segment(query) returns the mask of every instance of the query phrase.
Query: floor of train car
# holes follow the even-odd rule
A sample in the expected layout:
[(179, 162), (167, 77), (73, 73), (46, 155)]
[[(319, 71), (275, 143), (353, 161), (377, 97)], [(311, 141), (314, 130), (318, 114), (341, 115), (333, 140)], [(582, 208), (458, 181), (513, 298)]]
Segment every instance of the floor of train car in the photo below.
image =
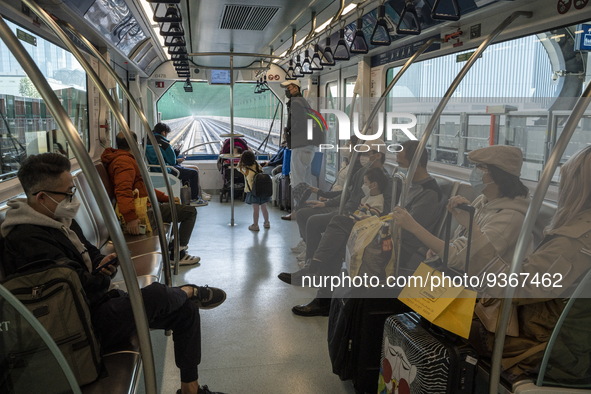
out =
[[(197, 222), (190, 244), (190, 253), (201, 256), (201, 266), (181, 268), (174, 284), (193, 283), (223, 288), (227, 293), (227, 300), (218, 308), (201, 311), (202, 341), (202, 359), (199, 368), (200, 384), (206, 384), (213, 390), (228, 393), (291, 393), (355, 393), (351, 382), (343, 382), (332, 371), (327, 348), (327, 317), (300, 317), (291, 313), (292, 306), (310, 301), (314, 296), (316, 290), (294, 287), (281, 282), (276, 276), (283, 271), (292, 272), (298, 269), (295, 256), (289, 249), (299, 241), (296, 223), (279, 219), (285, 212), (269, 206), (271, 229), (263, 229), (261, 215), (259, 232), (250, 232), (247, 227), (252, 223), (252, 207), (237, 201), (235, 208), (235, 227), (230, 226), (230, 203), (219, 203), (219, 196), (214, 196), (209, 206), (198, 208)], [(174, 362), (172, 337), (165, 337), (161, 331), (153, 331), (152, 335), (159, 387), (158, 393), (174, 394), (179, 387), (179, 373)], [(143, 381), (138, 392), (143, 393)]]

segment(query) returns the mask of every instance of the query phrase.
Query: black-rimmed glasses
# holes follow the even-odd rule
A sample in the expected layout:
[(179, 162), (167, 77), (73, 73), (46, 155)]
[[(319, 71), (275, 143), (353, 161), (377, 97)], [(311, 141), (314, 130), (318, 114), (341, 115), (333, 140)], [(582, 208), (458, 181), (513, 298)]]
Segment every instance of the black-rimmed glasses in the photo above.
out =
[(77, 190), (76, 191), (76, 187), (71, 188), (71, 192), (62, 192), (46, 190), (41, 190), (36, 192), (32, 194), (34, 196), (41, 192), (54, 194), (66, 196), (67, 199), (69, 196), (69, 202), (72, 202), (73, 199)]

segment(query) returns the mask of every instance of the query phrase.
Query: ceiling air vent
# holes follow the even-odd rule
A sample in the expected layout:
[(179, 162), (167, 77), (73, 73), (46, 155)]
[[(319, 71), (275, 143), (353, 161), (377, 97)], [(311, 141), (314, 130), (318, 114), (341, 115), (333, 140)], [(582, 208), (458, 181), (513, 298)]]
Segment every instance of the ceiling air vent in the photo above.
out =
[(220, 25), (220, 29), (245, 30), (263, 30), (271, 20), (280, 7), (266, 6), (227, 5), (225, 5)]

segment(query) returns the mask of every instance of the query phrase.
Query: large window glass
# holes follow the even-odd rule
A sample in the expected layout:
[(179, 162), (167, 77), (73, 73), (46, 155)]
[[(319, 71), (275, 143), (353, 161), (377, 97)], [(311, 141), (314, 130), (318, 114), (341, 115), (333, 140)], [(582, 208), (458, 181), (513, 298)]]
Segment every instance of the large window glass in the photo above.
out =
[[(582, 89), (588, 55), (579, 51), (575, 57), (572, 49), (577, 35), (583, 31), (573, 26), (546, 33), (542, 33), (492, 45), (483, 54), (459, 85), (437, 122), (427, 146), (432, 161), (466, 167), (471, 166), (466, 156), (472, 150), (495, 144), (519, 146), (523, 151), (525, 161), (521, 177), (537, 181), (551, 150), (562, 130), (565, 120)], [(431, 118), (434, 110), (473, 50), (414, 63), (388, 95), (387, 112), (411, 113), (416, 117), (417, 125), (410, 130), (420, 138)], [(587, 117), (581, 121), (563, 161), (582, 147), (591, 143)], [(401, 67), (388, 69), (386, 85), (392, 80)], [(568, 64), (568, 70), (560, 70), (561, 59), (579, 59)], [(403, 141), (407, 138), (401, 131), (394, 134), (394, 139)]]
[[(184, 82), (176, 82), (157, 102), (157, 110), (161, 115), (161, 121), (167, 123), (171, 128), (170, 141), (179, 152), (190, 156), (207, 154), (216, 156), (220, 151), (220, 142), (227, 138), (222, 136), (230, 132), (230, 85), (216, 85), (205, 83), (192, 83), (193, 92), (186, 92), (183, 87)], [(281, 124), (282, 102), (269, 90), (255, 94), (255, 83), (236, 83), (234, 87), (234, 132), (243, 134), (248, 146), (258, 154), (266, 153), (273, 154), (277, 152), (282, 138)]]
[[(4, 43), (0, 40), (0, 181), (14, 178), (22, 161), (29, 155), (47, 152), (57, 152), (72, 158), (72, 153), (69, 148), (64, 135), (60, 130), (40, 95), (31, 81)], [(64, 49), (10, 22), (7, 22), (14, 33), (20, 38), (22, 44), (33, 59), (58, 97), (84, 142), (88, 147), (88, 114), (86, 74), (73, 55)]]

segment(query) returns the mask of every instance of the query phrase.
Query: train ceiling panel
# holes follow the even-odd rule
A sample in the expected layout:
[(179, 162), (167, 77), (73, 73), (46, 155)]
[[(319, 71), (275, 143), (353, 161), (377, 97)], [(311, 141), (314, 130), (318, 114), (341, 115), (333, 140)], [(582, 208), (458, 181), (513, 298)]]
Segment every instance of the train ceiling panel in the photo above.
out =
[[(311, 11), (320, 12), (332, 4), (335, 0), (234, 0), (222, 1), (200, 0), (183, 1), (179, 4), (182, 11), (185, 36), (188, 45), (187, 49), (189, 53), (231, 52), (262, 54), (269, 54), (273, 45), (277, 47), (284, 41), (290, 40), (292, 27), (299, 29), (309, 22)], [(191, 59), (197, 64), (206, 67), (229, 67), (229, 58), (225, 56), (196, 56)], [(260, 59), (259, 57), (234, 57), (234, 67), (245, 67)], [(280, 41), (275, 40), (279, 35)]]
[(262, 31), (267, 26), (279, 9), (279, 7), (273, 6), (256, 6), (234, 5), (225, 5), (219, 28), (221, 29), (240, 30), (257, 30)]

